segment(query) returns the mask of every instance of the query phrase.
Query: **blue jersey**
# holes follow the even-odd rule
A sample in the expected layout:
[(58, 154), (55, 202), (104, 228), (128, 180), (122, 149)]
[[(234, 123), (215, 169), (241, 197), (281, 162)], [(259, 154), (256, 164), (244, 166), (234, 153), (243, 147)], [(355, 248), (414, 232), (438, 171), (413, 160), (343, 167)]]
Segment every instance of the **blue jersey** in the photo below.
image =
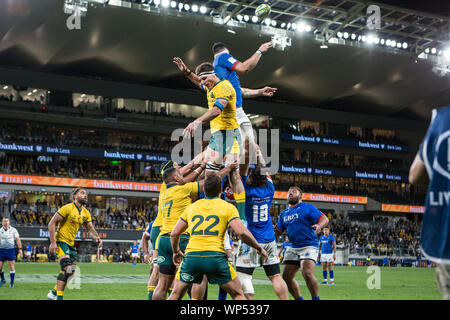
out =
[(283, 242), (282, 247), (283, 251), (281, 252), (284, 252), (288, 247), (292, 247), (293, 246), (291, 242)]
[(245, 190), (245, 214), (248, 225), (247, 226), (248, 229), (259, 243), (268, 243), (275, 240), (275, 235), (270, 214), (270, 210), (275, 191), (274, 185), (271, 179), (267, 176), (267, 182), (266, 186), (261, 188), (252, 186), (246, 183), (247, 177), (243, 177), (243, 183)]
[(232, 85), (236, 92), (236, 107), (242, 107), (242, 94), (241, 87), (238, 75), (234, 70), (235, 67), (239, 61), (234, 58), (234, 57), (227, 53), (224, 53), (219, 55), (214, 59), (213, 63), (214, 71), (220, 79), (225, 79), (229, 81)]
[(318, 248), (319, 242), (315, 231), (312, 227), (315, 223), (316, 225), (323, 214), (316, 208), (312, 205), (301, 202), (294, 207), (287, 208), (281, 212), (277, 223), (277, 227), (280, 232), (286, 230), (288, 236), (294, 248), (299, 248), (311, 246)]
[(146, 230), (144, 231), (149, 234), (151, 233), (151, 229), (153, 225), (154, 221), (154, 219), (148, 226)]
[(430, 179), (425, 203), (426, 207), (422, 225), (421, 238), (421, 244), (423, 251), (428, 257), (431, 260), (438, 263), (450, 264), (450, 160), (450, 106), (433, 110), (433, 114), (432, 121), (419, 151), (419, 156), (424, 163)]
[(29, 243), (26, 247), (26, 251), (29, 252), (33, 251), (32, 250), (32, 245), (30, 244)]
[(132, 245), (131, 248), (131, 252), (134, 253), (138, 253), (138, 250), (139, 246), (137, 245)]
[(333, 243), (337, 242), (333, 235), (329, 234), (326, 238), (323, 234), (323, 236), (321, 236), (319, 240), (321, 244), (321, 253), (324, 254), (328, 254), (333, 253)]

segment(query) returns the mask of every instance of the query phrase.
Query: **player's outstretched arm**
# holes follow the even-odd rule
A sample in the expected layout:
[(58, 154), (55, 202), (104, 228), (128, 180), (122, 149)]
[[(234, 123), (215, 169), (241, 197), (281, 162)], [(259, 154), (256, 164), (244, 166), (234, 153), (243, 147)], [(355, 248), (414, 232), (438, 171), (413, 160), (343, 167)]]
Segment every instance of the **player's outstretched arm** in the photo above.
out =
[(316, 234), (320, 234), (321, 230), (329, 223), (329, 219), (323, 214), (320, 218), (317, 224), (315, 224), (311, 227), (314, 229)]
[(231, 220), (229, 224), (230, 226), (241, 241), (254, 248), (257, 250), (258, 254), (262, 255), (264, 259), (264, 262), (267, 262), (268, 256), (266, 251), (261, 247), (253, 236), (247, 228), (242, 224), (241, 220), (236, 218), (236, 219)]
[(201, 81), (199, 77), (189, 69), (187, 68), (182, 59), (178, 57), (174, 57), (173, 59), (173, 63), (175, 63), (181, 72), (182, 71), (188, 78), (188, 79), (196, 85), (200, 87), (201, 87)]
[(188, 228), (188, 224), (183, 220), (179, 219), (177, 223), (171, 233), (170, 238), (173, 254), (173, 263), (178, 267), (181, 263), (182, 257), (184, 256), (181, 250), (180, 251), (179, 243), (180, 235)]
[(235, 67), (234, 70), (239, 73), (243, 74), (247, 73), (253, 69), (258, 63), (263, 53), (267, 52), (273, 45), (271, 40), (269, 42), (262, 44), (256, 52), (249, 58), (243, 62), (238, 62)]
[(277, 90), (277, 88), (274, 88), (266, 86), (266, 87), (258, 89), (241, 88), (241, 90), (243, 98), (252, 98), (262, 96), (268, 97), (272, 97)]
[(102, 241), (94, 227), (92, 223), (93, 222), (88, 222), (83, 225), (86, 227), (86, 228), (90, 237), (95, 240), (98, 244), (98, 247), (102, 247)]
[(50, 241), (49, 252), (51, 255), (55, 255), (56, 253), (57, 246), (56, 241), (56, 226), (59, 222), (63, 220), (63, 218), (58, 212), (54, 214), (54, 215), (50, 221), (48, 226), (49, 234)]
[(150, 256), (148, 242), (150, 238), (148, 234), (145, 232), (144, 232), (141, 239), (141, 246), (143, 250), (144, 254), (144, 263), (148, 264), (149, 263), (149, 259), (148, 257)]
[(419, 155), (417, 154), (410, 168), (409, 175), (409, 183), (414, 185), (415, 184), (424, 183), (422, 184), (427, 184), (428, 182), (428, 177), (426, 169), (424, 163), (421, 159)]
[[(222, 110), (219, 107), (215, 106), (211, 109), (210, 109), (204, 114), (192, 122), (185, 128), (183, 132), (183, 136), (186, 137), (192, 136), (194, 135), (194, 131), (198, 128), (198, 126), (205, 122), (209, 122), (221, 114)], [(221, 101), (222, 105), (226, 105), (228, 102), (222, 99), (217, 99)]]

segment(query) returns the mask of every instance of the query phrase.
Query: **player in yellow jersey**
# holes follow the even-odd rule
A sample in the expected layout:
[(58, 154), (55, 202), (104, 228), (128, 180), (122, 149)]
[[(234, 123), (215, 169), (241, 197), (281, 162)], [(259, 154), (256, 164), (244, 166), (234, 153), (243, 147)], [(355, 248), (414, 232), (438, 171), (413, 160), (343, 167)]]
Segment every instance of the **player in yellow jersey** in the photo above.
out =
[[(262, 255), (265, 262), (268, 257), (266, 251), (258, 244), (253, 236), (244, 226), (240, 220), (236, 207), (219, 198), (221, 191), (221, 178), (214, 173), (206, 177), (204, 184), (205, 199), (199, 200), (186, 208), (175, 226), (170, 237), (173, 253), (173, 261), (175, 265), (180, 265), (176, 278), (173, 292), (169, 298), (171, 300), (182, 299), (191, 284), (195, 283), (200, 284), (205, 274), (210, 284), (217, 284), (231, 295), (232, 299), (245, 300), (239, 279), (225, 252), (224, 243), (225, 234), (229, 225), (241, 240), (257, 250), (258, 254)], [(186, 230), (190, 230), (191, 235), (184, 254), (181, 248), (180, 238)]]
[[(56, 253), (61, 270), (57, 278), (57, 283), (55, 287), (48, 295), (49, 300), (63, 300), (63, 295), (65, 287), (70, 277), (74, 274), (77, 261), (77, 254), (74, 242), (76, 235), (82, 225), (87, 229), (90, 236), (97, 242), (99, 247), (102, 247), (102, 242), (92, 223), (91, 214), (85, 207), (87, 200), (87, 193), (85, 189), (79, 188), (75, 188), (72, 192), (73, 202), (62, 207), (57, 211), (51, 220), (48, 225), (50, 241), (49, 253), (54, 254)], [(58, 230), (55, 229), (58, 225)]]
[[(205, 152), (205, 157), (207, 165), (206, 170), (206, 174), (217, 173), (224, 161), (226, 163), (238, 161), (241, 147), (241, 137), (238, 122), (236, 118), (236, 107), (237, 97), (236, 92), (230, 81), (219, 78), (214, 71), (214, 66), (210, 63), (206, 62), (199, 65), (194, 73), (187, 68), (181, 58), (176, 57), (172, 60), (178, 67), (182, 71), (186, 74), (191, 81), (202, 89), (206, 91), (209, 109), (206, 113), (189, 124), (185, 129), (185, 136), (193, 135), (194, 132), (202, 123), (209, 122), (212, 135), (208, 147)], [(231, 184), (241, 220), (245, 221), (245, 191), (238, 170), (233, 170), (230, 175)], [(275, 88), (266, 87), (257, 91), (251, 90), (253, 98), (259, 95), (268, 96), (272, 96), (274, 92)]]
[[(166, 189), (166, 184), (163, 182), (161, 186), (158, 202), (158, 210), (157, 215), (154, 221), (149, 234), (148, 237), (152, 245), (153, 250), (152, 255), (152, 266), (148, 284), (148, 300), (152, 300), (153, 293), (158, 283), (159, 275), (159, 267), (157, 261), (158, 254), (157, 245), (157, 241), (163, 221), (162, 209), (163, 207), (161, 202), (162, 196)], [(184, 183), (193, 181), (204, 171), (206, 164), (198, 157), (182, 167), (181, 167), (170, 160), (163, 164), (161, 170), (161, 174), (163, 174), (165, 170), (173, 167), (178, 168), (183, 178)]]

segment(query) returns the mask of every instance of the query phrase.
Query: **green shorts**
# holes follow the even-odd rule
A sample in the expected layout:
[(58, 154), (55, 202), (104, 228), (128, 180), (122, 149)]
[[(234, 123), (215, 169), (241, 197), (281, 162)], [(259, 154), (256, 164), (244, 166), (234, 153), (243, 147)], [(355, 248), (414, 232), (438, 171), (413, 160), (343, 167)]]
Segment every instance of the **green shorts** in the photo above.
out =
[(237, 275), (237, 273), (229, 262), (225, 253), (209, 251), (203, 251), (201, 252), (191, 252), (186, 254), (178, 271), (176, 277), (179, 280), (186, 283), (201, 283), (204, 274), (206, 275), (210, 284), (224, 284), (234, 279)]
[(209, 144), (209, 148), (215, 151), (220, 153), (222, 155), (231, 154), (235, 154), (240, 155), (241, 142), (242, 144), (239, 128), (231, 130), (220, 130), (213, 133), (210, 140)]
[[(159, 236), (158, 245), (158, 256), (157, 263), (158, 261), (159, 270), (162, 274), (171, 275), (175, 275), (176, 267), (173, 263), (173, 253), (170, 238), (170, 234), (164, 234)], [(179, 245), (180, 249), (184, 254), (184, 252), (189, 241), (189, 235), (181, 235)]]
[(57, 241), (57, 258), (60, 258), (61, 256), (68, 255), (70, 258), (71, 262), (77, 261), (77, 253), (76, 248), (75, 246), (71, 246), (64, 242), (61, 242)]
[(157, 227), (152, 227), (150, 233), (150, 241), (152, 245), (153, 250), (156, 250), (156, 241), (160, 233), (161, 226), (155, 226)]

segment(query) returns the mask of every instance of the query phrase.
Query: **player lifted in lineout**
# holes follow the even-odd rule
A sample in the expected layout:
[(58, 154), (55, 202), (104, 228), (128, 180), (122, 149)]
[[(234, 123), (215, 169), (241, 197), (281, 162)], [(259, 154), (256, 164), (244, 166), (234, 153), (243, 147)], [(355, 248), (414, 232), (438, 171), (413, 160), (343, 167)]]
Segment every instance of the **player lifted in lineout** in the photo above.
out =
[(54, 255), (56, 253), (61, 270), (57, 278), (57, 283), (47, 296), (49, 300), (63, 300), (64, 290), (70, 278), (74, 275), (77, 262), (77, 253), (74, 241), (77, 233), (82, 225), (86, 228), (91, 238), (97, 242), (99, 247), (102, 247), (102, 242), (92, 223), (91, 215), (85, 206), (87, 202), (87, 193), (85, 189), (81, 188), (74, 188), (71, 194), (73, 202), (62, 207), (55, 213), (48, 225), (50, 241), (49, 253)]

